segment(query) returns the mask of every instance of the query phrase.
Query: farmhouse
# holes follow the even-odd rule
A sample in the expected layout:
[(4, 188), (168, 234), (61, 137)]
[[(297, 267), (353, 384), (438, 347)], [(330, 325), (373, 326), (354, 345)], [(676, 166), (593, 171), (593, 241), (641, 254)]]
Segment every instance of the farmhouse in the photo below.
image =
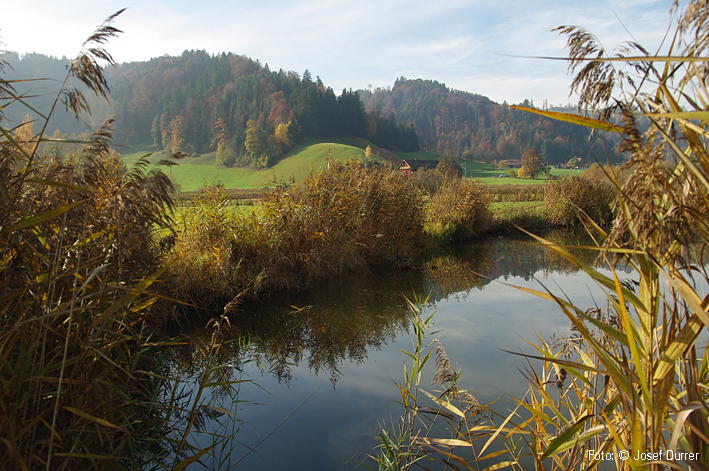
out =
[(521, 159), (510, 159), (506, 160), (503, 160), (499, 161), (499, 165), (503, 166), (503, 164), (507, 166), (506, 167), (511, 169), (520, 168), (523, 166)]
[(435, 169), (440, 162), (437, 160), (403, 160), (399, 166), (398, 169), (404, 173), (409, 175), (414, 172), (420, 169), (428, 170), (429, 169)]
[[(408, 159), (402, 161), (398, 168), (402, 172), (409, 175), (418, 170), (422, 169), (426, 170), (430, 170), (434, 169), (439, 165), (440, 161), (438, 160), (428, 160)], [(463, 174), (463, 169), (456, 163), (454, 163), (456, 172), (459, 176)]]

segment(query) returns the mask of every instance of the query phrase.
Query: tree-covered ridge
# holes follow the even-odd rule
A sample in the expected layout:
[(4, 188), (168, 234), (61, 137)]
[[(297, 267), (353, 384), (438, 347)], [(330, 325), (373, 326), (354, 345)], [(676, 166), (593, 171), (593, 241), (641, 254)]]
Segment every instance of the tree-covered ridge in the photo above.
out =
[[(313, 138), (361, 137), (384, 149), (408, 152), (420, 149), (488, 162), (520, 158), (525, 149), (535, 147), (542, 156), (554, 165), (578, 157), (587, 162), (591, 148), (598, 157), (605, 155), (597, 140), (591, 141), (585, 128), (506, 108), (482, 96), (450, 89), (437, 81), (398, 79), (392, 88), (354, 91), (345, 89), (338, 95), (307, 70), (301, 75), (292, 71), (273, 71), (256, 60), (230, 53), (211, 55), (203, 51), (186, 51), (178, 57), (165, 56), (148, 61), (123, 64), (105, 71), (111, 90), (112, 107), (91, 102), (94, 113), (90, 122), (94, 127), (113, 114), (116, 119), (116, 143), (127, 145), (152, 143), (162, 151), (196, 153), (216, 152), (218, 162), (227, 166), (270, 167), (299, 142)], [(65, 69), (66, 61), (35, 54), (22, 56), (11, 53), (4, 55), (14, 69), (11, 78), (42, 76), (57, 80)], [(25, 90), (30, 100), (53, 100), (53, 81), (28, 83)], [(79, 134), (84, 127), (68, 115), (57, 114), (49, 127), (70, 134)], [(10, 105), (5, 116), (19, 125), (26, 115), (14, 116)]]
[[(159, 149), (172, 152), (202, 153), (216, 151), (218, 161), (226, 165), (269, 167), (298, 142), (312, 138), (363, 137), (382, 147), (394, 150), (418, 151), (418, 140), (413, 127), (401, 126), (388, 118), (374, 115), (368, 119), (357, 91), (345, 90), (338, 96), (318, 78), (314, 80), (307, 69), (301, 77), (297, 72), (271, 71), (268, 66), (245, 57), (230, 53), (211, 55), (203, 51), (186, 51), (179, 57), (165, 56), (148, 61), (123, 64), (105, 71), (111, 90), (112, 109), (102, 109), (98, 114), (103, 118), (116, 115), (116, 143), (129, 145), (151, 142)], [(18, 78), (40, 75), (57, 80), (67, 62), (36, 54), (23, 56), (11, 53), (7, 57)], [(79, 133), (83, 129), (81, 125), (66, 119), (55, 119), (51, 125), (67, 133)], [(29, 84), (24, 91), (31, 95), (44, 95), (36, 100), (46, 100), (54, 97), (50, 88), (36, 93)], [(12, 109), (7, 115), (21, 124), (25, 114), (12, 117)]]
[(141, 63), (124, 64), (110, 74), (119, 132), (119, 139), (129, 144), (151, 141), (160, 149), (178, 150), (199, 153), (217, 150), (217, 160), (226, 165), (269, 167), (298, 142), (306, 139), (350, 136), (369, 138), (378, 145), (396, 150), (418, 150), (415, 131), (402, 126), (392, 125), (376, 116), (368, 120), (357, 91), (345, 90), (338, 96), (318, 78), (314, 80), (307, 69), (301, 77), (297, 72), (274, 71), (256, 61), (232, 53), (212, 56), (202, 51), (186, 51), (179, 57), (164, 57)]
[[(436, 81), (418, 79), (412, 80), (401, 77), (395, 83), (393, 88), (363, 90), (359, 92), (367, 110), (379, 110), (382, 115), (394, 113), (399, 123), (414, 123), (422, 148), (428, 151), (446, 153), (470, 159), (489, 162), (505, 159), (519, 159), (527, 148), (535, 148), (545, 159), (554, 164), (565, 162), (574, 157), (579, 157), (586, 161), (591, 150), (601, 158), (605, 158), (605, 152), (598, 138), (589, 139), (590, 133), (586, 128), (507, 108), (497, 104), (483, 96), (451, 89)], [(525, 101), (522, 106), (533, 107), (532, 103)], [(610, 155), (611, 145), (606, 145)]]

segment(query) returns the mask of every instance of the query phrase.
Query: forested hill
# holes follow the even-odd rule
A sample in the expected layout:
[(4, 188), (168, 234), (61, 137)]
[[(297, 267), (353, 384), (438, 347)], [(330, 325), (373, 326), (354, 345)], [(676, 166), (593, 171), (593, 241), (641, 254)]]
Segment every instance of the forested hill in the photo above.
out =
[[(267, 65), (232, 53), (211, 55), (203, 51), (186, 51), (179, 57), (164, 56), (145, 62), (126, 63), (106, 71), (111, 89), (111, 107), (94, 100), (90, 102), (94, 114), (88, 120), (94, 127), (111, 114), (116, 118), (116, 143), (126, 145), (152, 143), (159, 149), (197, 153), (216, 151), (218, 162), (228, 166), (270, 167), (298, 142), (312, 138), (363, 137), (380, 147), (396, 151), (430, 150), (486, 161), (519, 157), (526, 147), (534, 146), (554, 164), (575, 156), (586, 157), (590, 149), (587, 130), (499, 106), (485, 97), (449, 89), (436, 81), (398, 79), (392, 88), (360, 91), (344, 90), (338, 95), (307, 70), (301, 75), (292, 71), (271, 71)], [(10, 52), (3, 56), (13, 69), (6, 69), (6, 79), (47, 77), (56, 80), (64, 78), (66, 61), (35, 54), (20, 57)], [(39, 102), (54, 99), (51, 88), (55, 82), (17, 83), (18, 92), (26, 92), (38, 109), (48, 109)], [(66, 133), (79, 133), (83, 126), (66, 114), (57, 117), (50, 125), (50, 132), (57, 128)], [(5, 109), (6, 119), (19, 124), (25, 115), (13, 115), (13, 106)]]
[[(591, 150), (600, 158), (606, 158), (602, 140), (589, 140), (590, 133), (587, 128), (557, 121), (498, 105), (484, 96), (451, 89), (436, 81), (416, 79), (412, 80), (400, 77), (391, 88), (359, 91), (366, 110), (386, 115), (393, 113), (399, 122), (414, 123), (421, 147), (427, 151), (447, 153), (473, 160), (490, 162), (498, 159), (520, 158), (525, 149), (534, 146), (540, 154), (554, 164), (565, 162), (574, 157), (588, 158)], [(520, 105), (527, 107), (534, 106), (526, 101)], [(606, 144), (607, 151), (611, 154), (612, 145)]]

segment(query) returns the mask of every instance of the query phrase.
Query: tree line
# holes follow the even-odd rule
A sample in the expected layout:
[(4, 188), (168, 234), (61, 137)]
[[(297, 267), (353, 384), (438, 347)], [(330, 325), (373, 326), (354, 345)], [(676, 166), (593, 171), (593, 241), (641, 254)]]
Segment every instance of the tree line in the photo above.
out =
[[(203, 51), (186, 51), (178, 57), (163, 56), (149, 61), (128, 63), (105, 71), (111, 90), (112, 107), (92, 103), (94, 112), (91, 123), (95, 128), (103, 117), (115, 115), (116, 143), (127, 145), (151, 143), (159, 150), (196, 154), (215, 152), (219, 163), (228, 166), (270, 167), (299, 142), (315, 138), (360, 137), (388, 150), (409, 152), (421, 149), (473, 160), (491, 162), (504, 159), (519, 159), (526, 148), (535, 148), (544, 159), (555, 165), (576, 157), (588, 160), (590, 152), (603, 158), (612, 145), (597, 136), (592, 139), (585, 128), (500, 106), (484, 96), (453, 90), (436, 81), (400, 78), (390, 87), (355, 91), (343, 90), (339, 95), (307, 70), (301, 75), (293, 71), (271, 71), (268, 65), (237, 54), (227, 53), (211, 55)], [(6, 54), (13, 76), (58, 76), (63, 70), (58, 59), (35, 54), (22, 56)], [(49, 126), (70, 134), (81, 132), (81, 124), (64, 115), (58, 114)], [(39, 84), (27, 84), (26, 92), (38, 100), (51, 99), (51, 82)], [(10, 105), (6, 117), (21, 124), (25, 114), (14, 116)], [(532, 107), (533, 103), (525, 101), (522, 105)]]
[(150, 141), (159, 149), (192, 153), (216, 152), (218, 162), (227, 166), (270, 167), (299, 142), (315, 138), (362, 137), (391, 150), (418, 150), (418, 139), (414, 128), (396, 125), (393, 116), (385, 119), (373, 112), (367, 114), (357, 91), (345, 89), (338, 95), (318, 77), (314, 79), (307, 69), (302, 76), (293, 71), (271, 71), (268, 65), (234, 54), (210, 55), (203, 51), (186, 51), (179, 57), (164, 57), (141, 63), (125, 64), (109, 74), (114, 83), (112, 98), (117, 111), (118, 139), (130, 144)]
[[(574, 157), (586, 160), (593, 154), (604, 161), (607, 153), (613, 160), (617, 158), (611, 150), (613, 144), (605, 139), (591, 134), (587, 128), (567, 123), (555, 121), (541, 116), (512, 109), (495, 103), (483, 96), (451, 89), (436, 81), (417, 79), (413, 80), (400, 77), (391, 87), (363, 90), (359, 92), (367, 110), (380, 110), (383, 115), (394, 113), (399, 123), (410, 123), (415, 126), (422, 148), (428, 151), (444, 153), (470, 160), (489, 162), (505, 159), (520, 159), (526, 149), (535, 148), (544, 159), (553, 164), (560, 164)], [(534, 107), (533, 102), (526, 100), (520, 106)]]

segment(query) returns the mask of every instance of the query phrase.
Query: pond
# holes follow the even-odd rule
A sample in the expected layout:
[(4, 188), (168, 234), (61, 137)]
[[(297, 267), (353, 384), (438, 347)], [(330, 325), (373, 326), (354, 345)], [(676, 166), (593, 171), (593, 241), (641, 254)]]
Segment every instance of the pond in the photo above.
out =
[[(321, 284), (306, 291), (278, 294), (258, 304), (243, 305), (231, 321), (233, 329), (251, 338), (250, 345), (223, 353), (239, 370), (237, 377), (251, 382), (241, 383), (237, 403), (230, 397), (225, 402), (242, 423), (228, 459), (208, 466), (223, 469), (238, 462), (237, 469), (294, 470), (364, 469), (360, 463), (375, 466), (367, 454), (376, 455), (376, 433), (381, 426), (392, 427), (403, 411), (396, 382), (402, 382), (405, 356), (400, 350), (413, 351), (408, 300), (422, 302), (424, 318), (435, 311), (435, 329), (454, 366), (463, 372), (460, 384), (484, 404), (498, 399), (497, 407), (504, 412), (512, 405), (509, 395), (521, 397), (528, 387), (520, 370), (526, 366), (525, 360), (502, 350), (533, 352), (526, 339), (536, 343), (536, 339), (569, 334), (569, 322), (555, 305), (507, 285), (540, 289), (542, 284), (555, 293), (563, 294), (582, 308), (606, 303), (593, 281), (559, 256), (519, 238), (497, 237), (456, 247), (431, 259), (424, 269), (377, 273), (359, 273)], [(549, 239), (565, 245), (587, 244), (578, 234), (560, 231), (544, 235)], [(422, 385), (431, 391), (432, 367), (424, 371)], [(591, 263), (595, 254), (579, 251), (578, 256)]]

